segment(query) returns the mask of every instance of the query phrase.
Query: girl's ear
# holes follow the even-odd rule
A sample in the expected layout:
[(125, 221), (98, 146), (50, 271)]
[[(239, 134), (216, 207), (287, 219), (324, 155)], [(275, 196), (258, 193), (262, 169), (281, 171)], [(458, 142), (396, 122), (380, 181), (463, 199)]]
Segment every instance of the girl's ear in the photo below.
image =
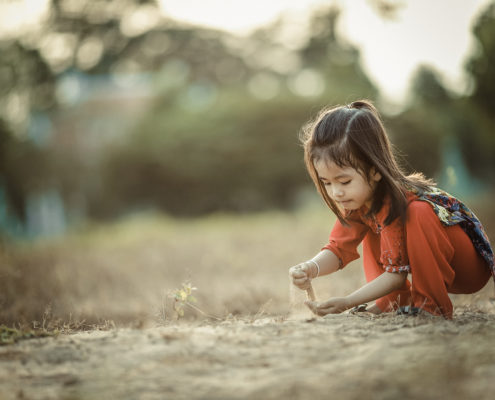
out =
[(370, 171), (370, 177), (372, 181), (376, 182), (380, 181), (382, 177), (380, 173), (374, 168), (376, 167), (372, 167)]

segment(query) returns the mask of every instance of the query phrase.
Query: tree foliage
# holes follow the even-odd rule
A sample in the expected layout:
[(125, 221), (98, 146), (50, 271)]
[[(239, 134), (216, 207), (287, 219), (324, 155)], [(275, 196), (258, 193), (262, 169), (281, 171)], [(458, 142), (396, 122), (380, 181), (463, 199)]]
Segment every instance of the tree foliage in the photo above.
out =
[[(344, 104), (358, 98), (378, 99), (379, 93), (362, 68), (359, 50), (336, 33), (339, 11), (333, 7), (320, 9), (312, 15), (306, 31), (292, 43), (284, 39), (289, 21), (282, 19), (253, 33), (249, 38), (239, 38), (220, 31), (178, 23), (160, 16), (155, 1), (133, 0), (88, 1), (51, 0), (47, 20), (34, 31), (0, 41), (0, 95), (1, 185), (7, 190), (12, 209), (22, 216), (26, 200), (32, 192), (55, 186), (68, 204), (82, 203), (89, 218), (112, 218), (143, 207), (151, 207), (186, 216), (221, 210), (256, 210), (268, 207), (290, 207), (301, 190), (311, 184), (305, 172), (298, 136), (299, 128), (324, 105)], [(412, 82), (409, 102), (403, 113), (385, 118), (394, 142), (405, 156), (407, 169), (422, 171), (433, 177), (439, 172), (443, 142), (450, 134), (459, 140), (471, 171), (487, 180), (493, 180), (495, 140), (493, 133), (495, 124), (491, 106), (495, 92), (493, 77), (495, 44), (494, 4), (480, 15), (473, 32), (479, 45), (465, 67), (473, 82), (472, 95), (453, 95), (443, 82), (440, 74), (426, 66), (419, 68)], [(106, 143), (92, 126), (97, 123), (98, 101), (72, 104), (61, 96), (66, 81), (75, 76), (105, 92), (106, 83), (117, 79), (143, 76), (151, 81), (147, 111), (119, 136), (123, 123), (109, 111), (110, 128), (104, 128), (119, 140)], [(43, 142), (32, 126), (38, 113), (54, 124), (52, 139)], [(374, 0), (369, 2), (384, 18), (393, 18), (401, 2)], [(124, 95), (136, 95), (130, 85)], [(89, 130), (81, 134), (78, 123)], [(95, 144), (82, 146), (85, 140)]]
[(495, 101), (495, 2), (491, 2), (480, 15), (472, 30), (477, 43), (477, 49), (467, 62), (466, 68), (472, 80), (473, 92), (462, 100), (466, 110), (471, 118), (462, 125), (461, 138), (463, 146), (463, 151), (469, 166), (474, 173), (493, 185), (495, 181), (495, 116), (493, 112), (493, 105)]
[(493, 106), (495, 99), (495, 76), (494, 72), (495, 68), (495, 4), (493, 1), (480, 15), (473, 28), (473, 34), (475, 38), (477, 47), (474, 54), (470, 58), (467, 63), (467, 71), (470, 75), (472, 79), (473, 91), (471, 98), (476, 105), (482, 110), (495, 122), (495, 117), (493, 113)]
[[(135, 205), (153, 206), (179, 214), (192, 214), (224, 210), (250, 211), (270, 207), (290, 207), (299, 191), (308, 185), (298, 135), (301, 125), (330, 99), (334, 102), (347, 102), (350, 92), (361, 93), (371, 98), (376, 97), (377, 91), (360, 68), (359, 51), (339, 39), (335, 33), (337, 13), (333, 8), (324, 13), (316, 14), (306, 43), (298, 49), (290, 51), (273, 40), (284, 26), (280, 22), (256, 32), (244, 45), (249, 49), (244, 55), (243, 79), (224, 84), (190, 73), (184, 83), (171, 91), (170, 86), (157, 93), (157, 99), (149, 113), (145, 115), (128, 141), (113, 152), (105, 167), (105, 179), (113, 196), (98, 200), (96, 213), (106, 214), (120, 209), (114, 206), (122, 199)], [(213, 93), (207, 104), (198, 107), (196, 103), (202, 91), (190, 97), (191, 91), (200, 88)], [(210, 60), (214, 72), (227, 60), (237, 60), (227, 53)], [(262, 86), (250, 91), (259, 79), (276, 88), (268, 99), (263, 93), (266, 88)], [(124, 167), (129, 172), (126, 180), (117, 178)], [(292, 60), (297, 67), (284, 69), (286, 60)], [(186, 63), (188, 58), (179, 58)]]
[(443, 82), (440, 74), (430, 67), (421, 65), (412, 80), (409, 104), (401, 114), (390, 118), (388, 122), (397, 145), (407, 157), (408, 170), (420, 170), (431, 176), (439, 175), (443, 160), (443, 150), (447, 143), (458, 143), (463, 156), (472, 175), (490, 185), (495, 184), (495, 118), (491, 108), (495, 100), (495, 57), (495, 2), (491, 2), (480, 14), (473, 28), (473, 35), (477, 44), (476, 49), (466, 62), (466, 72), (471, 76), (472, 92), (465, 94), (453, 94)]

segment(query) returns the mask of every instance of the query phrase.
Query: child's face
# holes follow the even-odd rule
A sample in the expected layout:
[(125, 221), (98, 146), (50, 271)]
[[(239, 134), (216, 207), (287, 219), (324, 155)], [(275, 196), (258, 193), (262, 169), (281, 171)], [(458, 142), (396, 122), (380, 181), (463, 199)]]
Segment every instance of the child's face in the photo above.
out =
[(321, 159), (314, 162), (314, 165), (320, 179), (324, 185), (329, 196), (342, 207), (347, 210), (355, 210), (365, 205), (370, 208), (372, 201), (373, 192), (377, 182), (381, 179), (381, 175), (372, 169), (369, 181), (360, 173), (355, 169), (351, 167), (340, 168), (334, 163)]

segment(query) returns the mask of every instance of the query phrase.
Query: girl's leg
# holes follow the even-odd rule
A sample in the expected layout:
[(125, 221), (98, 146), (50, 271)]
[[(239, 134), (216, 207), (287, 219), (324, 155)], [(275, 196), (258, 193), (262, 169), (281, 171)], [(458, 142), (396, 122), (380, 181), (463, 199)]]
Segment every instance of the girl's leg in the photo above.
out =
[(483, 257), (478, 253), (467, 235), (459, 225), (447, 227), (446, 231), (450, 241), (453, 245), (455, 249), (454, 255), (451, 261), (451, 265), (455, 271), (454, 281), (447, 287), (448, 293), (459, 294), (469, 294), (474, 293), (482, 289), (491, 277), (491, 273)]
[[(367, 282), (372, 281), (384, 272), (383, 267), (378, 262), (381, 253), (380, 244), (380, 236), (370, 231), (366, 236), (363, 242), (363, 260), (365, 276)], [(390, 312), (402, 306), (409, 305), (411, 304), (410, 282), (406, 280), (403, 287), (379, 299), (375, 302), (376, 306), (383, 312)]]
[(485, 285), (491, 273), (481, 260), (468, 237), (459, 226), (446, 227), (442, 224), (429, 204), (422, 201), (414, 201), (408, 206), (406, 226), (407, 246), (412, 278), (412, 299), (414, 307), (419, 307), (435, 315), (442, 315), (451, 319), (453, 309), (451, 301), (448, 295), (448, 291), (455, 293), (476, 291)]

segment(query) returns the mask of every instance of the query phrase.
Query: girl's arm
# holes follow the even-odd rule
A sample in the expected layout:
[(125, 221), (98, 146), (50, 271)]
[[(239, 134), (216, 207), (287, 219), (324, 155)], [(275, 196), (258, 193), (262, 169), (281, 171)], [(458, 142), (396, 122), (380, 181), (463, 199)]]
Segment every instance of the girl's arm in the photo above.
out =
[(340, 260), (332, 251), (325, 249), (316, 255), (313, 259), (318, 265), (320, 270), (318, 275), (316, 275), (317, 270), (313, 277), (327, 275), (335, 272), (339, 269), (340, 265)]
[(384, 273), (357, 290), (346, 297), (348, 305), (347, 308), (351, 308), (355, 306), (375, 300), (388, 294), (395, 290), (398, 290), (404, 283), (407, 277), (407, 272), (400, 273), (384, 272)]
[(321, 316), (332, 313), (340, 313), (355, 306), (375, 300), (388, 294), (395, 290), (399, 289), (404, 283), (407, 277), (407, 273), (394, 273), (384, 272), (384, 273), (351, 294), (342, 298), (332, 298), (323, 302), (306, 302), (309, 308), (316, 314)]

